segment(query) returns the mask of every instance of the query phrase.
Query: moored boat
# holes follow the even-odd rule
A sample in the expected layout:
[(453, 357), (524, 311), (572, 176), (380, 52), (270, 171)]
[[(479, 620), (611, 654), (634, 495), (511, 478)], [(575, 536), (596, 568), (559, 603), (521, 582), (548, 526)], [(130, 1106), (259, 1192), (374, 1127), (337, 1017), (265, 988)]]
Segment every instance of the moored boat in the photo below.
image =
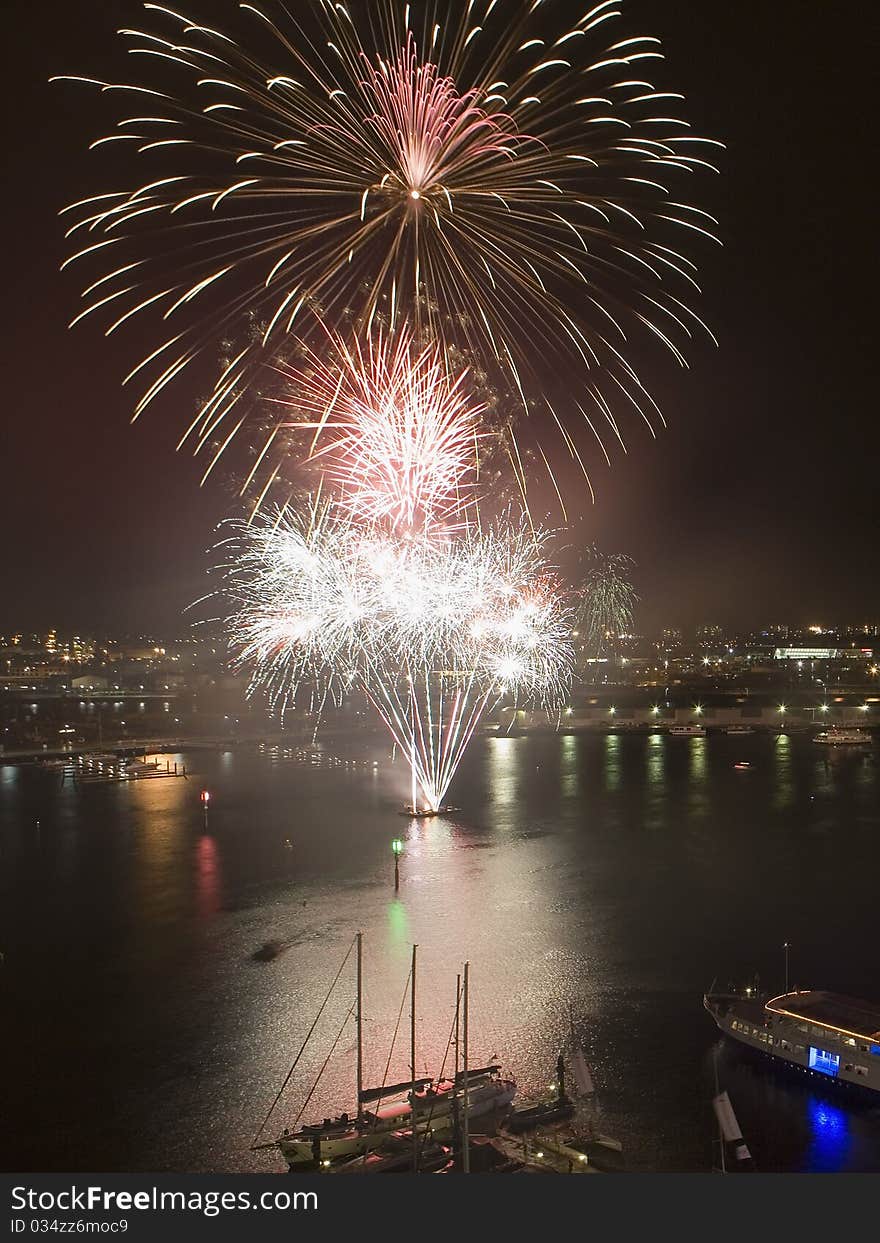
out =
[[(380, 1099), (387, 1102), (362, 1111), (360, 1117), (351, 1117), (346, 1113), (277, 1137), (277, 1145), (290, 1168), (331, 1165), (344, 1158), (353, 1158), (385, 1147), (391, 1136), (405, 1130), (411, 1134), (413, 1124), (421, 1135), (432, 1140), (448, 1135), (456, 1126), (456, 1108), (461, 1108), (462, 1079), (459, 1075), (456, 1080), (420, 1080), (416, 1093), (411, 1092), (411, 1083), (391, 1085), (386, 1089), (366, 1089), (362, 1098), (370, 1098), (372, 1092), (381, 1092)], [(468, 1072), (468, 1119), (471, 1124), (488, 1115), (505, 1112), (513, 1101), (516, 1091), (515, 1081), (500, 1076), (500, 1065)]]
[(688, 724), (686, 725), (674, 725), (669, 728), (669, 735), (675, 737), (705, 737), (707, 732), (705, 726), (694, 724)]
[[(494, 1127), (509, 1111), (517, 1089), (515, 1080), (503, 1076), (498, 1061), (472, 1068), (468, 1060), (468, 963), (464, 966), (464, 990), (457, 991), (455, 1028), (456, 1070), (451, 1078), (443, 1076), (443, 1066), (437, 1077), (416, 1075), (416, 973), (417, 947), (413, 945), (412, 964), (403, 994), (410, 996), (411, 1039), (410, 1058), (411, 1076), (404, 1081), (371, 1088), (363, 1088), (363, 935), (358, 933), (350, 946), (310, 1030), (251, 1145), (251, 1151), (275, 1148), (281, 1152), (290, 1170), (323, 1169), (392, 1147), (398, 1149), (400, 1134), (409, 1134), (411, 1169), (418, 1172), (422, 1153), (448, 1133), (460, 1138), (466, 1152), (469, 1128)], [(271, 1142), (260, 1141), (355, 947), (356, 951), (356, 998), (342, 1027), (354, 1015), (356, 1023), (356, 1110), (300, 1126), (300, 1117)], [(463, 1069), (458, 1070), (459, 1012), (463, 1004)], [(310, 1099), (329, 1060), (328, 1055), (308, 1095)], [(390, 1168), (373, 1160), (370, 1169)], [(340, 1043), (341, 1030), (333, 1047)]]
[(868, 732), (858, 729), (851, 729), (834, 728), (822, 731), (814, 736), (813, 742), (831, 746), (849, 746), (870, 744), (872, 740), (871, 736)]
[(745, 994), (708, 992), (704, 997), (704, 1004), (720, 1031), (750, 1048), (809, 1073), (834, 1081), (880, 1093), (880, 1005), (823, 990), (792, 991), (771, 997), (758, 996), (748, 989)]

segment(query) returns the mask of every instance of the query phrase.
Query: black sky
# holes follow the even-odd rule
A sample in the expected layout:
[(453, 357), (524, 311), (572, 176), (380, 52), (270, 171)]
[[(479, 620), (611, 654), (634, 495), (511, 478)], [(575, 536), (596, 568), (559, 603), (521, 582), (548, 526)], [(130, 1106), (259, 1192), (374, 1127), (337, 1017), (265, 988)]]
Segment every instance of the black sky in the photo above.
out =
[[(686, 93), (693, 130), (726, 141), (722, 180), (708, 187), (708, 208), (721, 217), (725, 249), (704, 265), (702, 313), (716, 331), (722, 348), (695, 345), (687, 372), (665, 366), (649, 379), (670, 424), (657, 441), (633, 429), (627, 456), (595, 472), (596, 506), (586, 509), (586, 537), (636, 558), (645, 624), (880, 617), (876, 478), (880, 447), (874, 379), (877, 370), (875, 153), (877, 17), (869, 2), (837, 7), (817, 0), (744, 6), (713, 0), (626, 0), (627, 32), (660, 35), (667, 60), (656, 80)], [(6, 0), (7, 101), (4, 286), (7, 317), (0, 505), (3, 539), (0, 626), (183, 630), (182, 608), (204, 590), (205, 551), (230, 500), (220, 489), (198, 489), (199, 467), (172, 449), (185, 410), (163, 408), (131, 427), (129, 397), (119, 387), (121, 363), (94, 327), (67, 332), (76, 294), (56, 270), (66, 251), (56, 211), (70, 200), (95, 192), (98, 170), (83, 148), (101, 131), (100, 115), (82, 95), (46, 82), (51, 73), (100, 71), (104, 57), (116, 54), (115, 28), (138, 22), (143, 10), (131, 0), (56, 4)], [(225, 5), (195, 1), (188, 9), (217, 16)]]

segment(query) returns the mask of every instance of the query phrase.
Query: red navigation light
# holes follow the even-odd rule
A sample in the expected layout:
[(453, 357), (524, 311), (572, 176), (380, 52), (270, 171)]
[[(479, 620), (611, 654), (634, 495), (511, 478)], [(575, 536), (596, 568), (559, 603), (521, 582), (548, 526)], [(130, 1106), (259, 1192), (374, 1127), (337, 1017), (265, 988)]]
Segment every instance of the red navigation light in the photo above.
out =
[(206, 790), (203, 790), (200, 796), (202, 803), (207, 804), (210, 800), (210, 792)]

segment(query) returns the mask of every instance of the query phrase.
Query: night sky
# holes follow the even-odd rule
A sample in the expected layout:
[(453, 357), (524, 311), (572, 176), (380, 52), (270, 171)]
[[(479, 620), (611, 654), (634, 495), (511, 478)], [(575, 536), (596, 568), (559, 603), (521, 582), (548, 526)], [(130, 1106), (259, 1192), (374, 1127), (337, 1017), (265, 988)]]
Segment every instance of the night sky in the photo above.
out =
[[(880, 618), (876, 478), (880, 447), (876, 394), (876, 199), (870, 189), (876, 144), (876, 18), (867, 2), (837, 7), (816, 0), (743, 6), (717, 0), (625, 0), (627, 33), (660, 35), (667, 60), (654, 74), (659, 89), (683, 90), (694, 132), (726, 141), (722, 179), (706, 178), (694, 200), (721, 218), (725, 250), (705, 255), (700, 310), (720, 338), (721, 350), (695, 341), (686, 372), (670, 362), (646, 377), (670, 424), (657, 441), (633, 426), (612, 470), (595, 465), (596, 505), (583, 504), (583, 538), (636, 558), (643, 625)], [(231, 501), (219, 487), (199, 491), (200, 464), (172, 450), (188, 408), (185, 390), (130, 427), (130, 398), (118, 385), (132, 347), (115, 354), (94, 325), (67, 331), (77, 292), (57, 271), (66, 253), (58, 209), (103, 187), (99, 159), (84, 147), (106, 129), (90, 94), (46, 82), (52, 73), (101, 73), (118, 53), (116, 27), (142, 24), (142, 7), (127, 0), (50, 4), (5, 0), (7, 118), (4, 274), (7, 314), (2, 461), (3, 590), (0, 594), (0, 627), (185, 631), (181, 608), (204, 591), (205, 552)], [(196, 2), (182, 8), (218, 20), (225, 4)]]

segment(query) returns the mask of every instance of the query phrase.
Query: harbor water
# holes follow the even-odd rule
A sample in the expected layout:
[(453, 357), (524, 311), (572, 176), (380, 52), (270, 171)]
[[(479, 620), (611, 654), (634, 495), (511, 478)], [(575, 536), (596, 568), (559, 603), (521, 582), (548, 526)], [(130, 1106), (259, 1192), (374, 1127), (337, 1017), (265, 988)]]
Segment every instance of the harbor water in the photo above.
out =
[[(330, 744), (314, 754), (252, 747), (178, 755), (187, 779), (61, 786), (58, 774), (32, 766), (0, 766), (0, 1042), (4, 1058), (0, 1167), (9, 1170), (110, 1171), (222, 1171), (283, 1169), (276, 1155), (249, 1148), (357, 930), (364, 931), (366, 1081), (391, 1079), (408, 1077), (408, 1012), (392, 1049), (413, 942), (419, 945), (418, 1068), (435, 1074), (448, 1054), (457, 971), (471, 963), (471, 1050), (475, 1061), (497, 1057), (518, 1080), (521, 1099), (545, 1089), (569, 1036), (569, 1010), (594, 1072), (602, 1130), (620, 1139), (632, 1170), (710, 1170), (714, 1161), (713, 1054), (759, 1171), (880, 1171), (880, 1102), (849, 1096), (720, 1042), (700, 999), (714, 978), (783, 989), (783, 942), (789, 941), (791, 982), (880, 1000), (876, 958), (877, 877), (880, 873), (880, 747), (828, 751), (801, 735), (691, 738), (614, 734), (479, 738), (473, 742), (449, 794), (460, 812), (415, 822), (397, 814), (409, 795), (406, 767), (381, 740)], [(263, 1140), (292, 1124), (353, 1003), (352, 958)], [(354, 1105), (354, 1026), (349, 1021), (303, 1118), (308, 1121)], [(403, 838), (400, 892), (394, 895), (391, 840)], [(279, 955), (264, 962), (254, 955), (269, 941), (281, 942)]]

